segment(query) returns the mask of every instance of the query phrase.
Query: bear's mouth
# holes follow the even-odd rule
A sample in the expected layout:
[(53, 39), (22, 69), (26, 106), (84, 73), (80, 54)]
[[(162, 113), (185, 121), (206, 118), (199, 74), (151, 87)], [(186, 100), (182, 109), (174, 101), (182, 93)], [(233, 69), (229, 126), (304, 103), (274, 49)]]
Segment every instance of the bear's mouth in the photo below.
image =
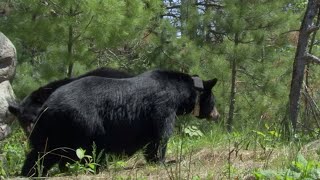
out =
[(26, 129), (29, 134), (31, 134), (32, 131), (34, 126), (34, 123), (30, 123), (27, 127)]
[(217, 109), (215, 108), (217, 107), (214, 107), (210, 114), (210, 119), (214, 120), (212, 121), (217, 121), (219, 119), (220, 115)]

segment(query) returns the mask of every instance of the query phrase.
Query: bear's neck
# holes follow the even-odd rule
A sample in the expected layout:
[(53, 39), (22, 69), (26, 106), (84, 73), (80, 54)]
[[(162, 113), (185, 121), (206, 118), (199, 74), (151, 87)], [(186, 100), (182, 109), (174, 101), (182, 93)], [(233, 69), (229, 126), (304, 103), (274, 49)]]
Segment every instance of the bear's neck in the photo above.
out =
[(193, 90), (190, 89), (188, 93), (186, 93), (180, 97), (180, 99), (184, 99), (179, 103), (178, 109), (176, 114), (179, 115), (183, 115), (192, 113), (197, 105), (197, 99), (199, 99), (197, 91)]
[(196, 97), (193, 110), (192, 111), (192, 115), (197, 117), (198, 116), (200, 115), (200, 95), (201, 95), (200, 91), (196, 91)]

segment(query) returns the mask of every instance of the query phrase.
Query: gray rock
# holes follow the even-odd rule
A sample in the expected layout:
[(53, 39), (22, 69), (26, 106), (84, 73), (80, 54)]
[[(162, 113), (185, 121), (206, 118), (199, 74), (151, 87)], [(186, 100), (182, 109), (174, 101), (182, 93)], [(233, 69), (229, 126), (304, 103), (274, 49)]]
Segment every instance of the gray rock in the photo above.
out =
[(11, 124), (15, 118), (8, 110), (8, 102), (14, 102), (15, 100), (15, 96), (13, 90), (9, 81), (5, 81), (1, 83), (0, 84), (0, 123)]
[(12, 123), (15, 118), (8, 110), (8, 102), (14, 102), (15, 100), (15, 96), (10, 83), (10, 80), (12, 80), (15, 74), (15, 72), (17, 61), (16, 50), (14, 46), (10, 40), (3, 34), (0, 31), (0, 140), (2, 140), (6, 137), (11, 133), (11, 129), (9, 125)]
[(12, 43), (4, 34), (0, 32), (0, 82), (2, 82), (8, 80), (12, 80), (15, 74), (15, 72), (17, 61), (16, 49)]
[(11, 114), (8, 110), (8, 102), (14, 102), (15, 100), (15, 96), (12, 89), (11, 85), (9, 81), (5, 81), (1, 83), (0, 84), (0, 140), (2, 140), (6, 137), (11, 133), (11, 128), (8, 126), (15, 120), (15, 116)]
[(4, 139), (11, 133), (11, 129), (9, 125), (5, 124), (0, 124), (0, 141)]

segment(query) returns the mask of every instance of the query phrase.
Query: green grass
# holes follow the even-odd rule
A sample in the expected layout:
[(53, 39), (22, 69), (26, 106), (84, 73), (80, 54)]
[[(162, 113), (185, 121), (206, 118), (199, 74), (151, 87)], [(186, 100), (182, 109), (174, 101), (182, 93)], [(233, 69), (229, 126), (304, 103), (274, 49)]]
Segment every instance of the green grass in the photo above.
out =
[(0, 165), (0, 179), (4, 177), (13, 176), (17, 175), (20, 171), (25, 158), (25, 152), (27, 149), (27, 140), (23, 133), (23, 131), (19, 128), (18, 124), (13, 124), (13, 131), (14, 133), (10, 135), (11, 136), (3, 141), (0, 141), (0, 160), (1, 158)]
[[(266, 126), (260, 131), (248, 129), (231, 133), (227, 133), (221, 124), (202, 122), (200, 124), (192, 122), (181, 124), (173, 137), (169, 141), (167, 153), (167, 163), (163, 165), (150, 165), (146, 163), (141, 152), (138, 153), (131, 157), (122, 158), (116, 157), (111, 158), (107, 163), (96, 162), (93, 157), (97, 157), (98, 154), (91, 155), (84, 152), (80, 153), (81, 158), (86, 158), (87, 164), (76, 163), (69, 165), (70, 169), (67, 173), (61, 174), (56, 167), (51, 170), (49, 175), (57, 179), (66, 177), (70, 178), (80, 176), (84, 178), (133, 179), (242, 179), (246, 177), (255, 177), (259, 179), (264, 179), (285, 178), (289, 179), (293, 177), (303, 179), (309, 177), (317, 177), (319, 171), (319, 151), (320, 143), (306, 144), (311, 140), (307, 138), (297, 138), (290, 142), (282, 140), (276, 130)], [(4, 141), (0, 142), (0, 158), (5, 159), (0, 162), (0, 178), (13, 178), (19, 175), (25, 156), (25, 154), (28, 150), (27, 140), (23, 133), (16, 123), (14, 126), (14, 132), (9, 138)], [(99, 174), (95, 174), (95, 164), (103, 165)]]

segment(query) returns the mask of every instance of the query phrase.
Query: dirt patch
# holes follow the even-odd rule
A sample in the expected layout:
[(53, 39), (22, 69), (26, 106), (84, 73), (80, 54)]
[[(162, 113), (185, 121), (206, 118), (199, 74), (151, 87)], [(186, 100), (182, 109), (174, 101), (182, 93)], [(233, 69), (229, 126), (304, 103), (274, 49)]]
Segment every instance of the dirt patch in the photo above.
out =
[[(221, 148), (204, 148), (200, 150), (183, 154), (179, 161), (179, 157), (168, 157), (166, 164), (160, 165), (150, 165), (145, 162), (142, 155), (131, 158), (127, 161), (124, 167), (118, 168), (111, 168), (96, 175), (88, 175), (68, 176), (54, 177), (46, 178), (51, 180), (74, 179), (80, 180), (103, 179), (148, 179), (152, 180), (175, 179), (218, 179), (216, 180), (225, 179), (254, 179), (253, 172), (257, 169), (272, 168), (278, 163), (284, 163), (284, 161), (288, 161), (288, 157), (292, 156), (292, 149), (288, 148), (280, 149), (258, 150), (238, 150), (238, 151)], [(302, 148), (301, 152), (304, 154), (316, 153), (320, 146), (320, 140), (309, 144)], [(281, 164), (277, 166), (278, 168)]]

